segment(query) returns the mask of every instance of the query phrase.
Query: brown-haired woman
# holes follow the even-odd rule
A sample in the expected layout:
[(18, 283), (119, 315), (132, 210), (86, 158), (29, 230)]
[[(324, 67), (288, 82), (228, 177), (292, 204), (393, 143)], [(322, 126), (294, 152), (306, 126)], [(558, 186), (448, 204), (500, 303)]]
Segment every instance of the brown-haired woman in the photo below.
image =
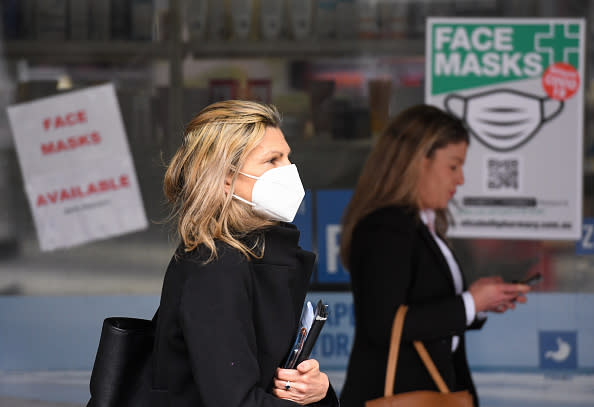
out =
[(315, 258), (313, 254), (298, 247), (299, 232), (291, 223), (305, 193), (296, 168), (289, 160), (290, 149), (279, 127), (280, 116), (274, 107), (247, 101), (224, 101), (207, 106), (187, 126), (182, 144), (168, 166), (164, 182), (165, 195), (173, 207), (181, 243), (170, 263), (164, 279), (157, 325), (154, 370), (154, 385), (166, 405), (179, 407), (290, 406), (292, 401), (302, 405), (334, 406), (338, 402), (326, 375), (320, 371), (318, 362), (312, 359), (304, 361), (295, 369), (279, 369), (292, 344)]
[(467, 389), (472, 393), (476, 406), (478, 402), (466, 358), (464, 335), (466, 330), (480, 328), (484, 322), (484, 311), (504, 312), (515, 307), (515, 302), (526, 302), (523, 294), (530, 289), (525, 285), (504, 283), (499, 277), (481, 278), (468, 287), (445, 237), (448, 224), (447, 206), (458, 186), (464, 183), (463, 166), (469, 141), (468, 134), (461, 121), (435, 107), (419, 104), (402, 112), (391, 121), (378, 140), (367, 160), (344, 216), (341, 246), (341, 261), (350, 272), (356, 321), (355, 336), (346, 379), (341, 395), (341, 407), (363, 406), (365, 401), (383, 396), (388, 352), (393, 319), (399, 306), (405, 303), (409, 307), (403, 331), (395, 384), (395, 393), (417, 390), (438, 390), (412, 345), (413, 340), (422, 340), (438, 369), (451, 390)]

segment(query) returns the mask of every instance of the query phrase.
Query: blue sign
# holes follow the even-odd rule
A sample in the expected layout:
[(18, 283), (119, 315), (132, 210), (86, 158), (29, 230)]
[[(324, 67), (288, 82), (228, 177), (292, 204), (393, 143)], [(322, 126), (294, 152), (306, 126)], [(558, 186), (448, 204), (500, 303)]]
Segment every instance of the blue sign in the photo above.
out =
[(576, 254), (594, 254), (594, 218), (584, 218), (583, 220), (581, 237), (576, 243)]
[(296, 225), (300, 232), (299, 244), (304, 250), (313, 251), (313, 218), (312, 195), (311, 191), (307, 190), (304, 198), (300, 206), (293, 222)]
[(341, 230), (341, 219), (344, 211), (352, 195), (352, 190), (321, 190), (316, 193), (317, 219), (316, 223), (317, 227), (318, 263), (318, 272), (317, 279), (319, 283), (348, 283), (350, 280), (348, 272), (343, 268), (339, 257)]
[(539, 343), (540, 365), (542, 369), (577, 369), (577, 331), (539, 331)]

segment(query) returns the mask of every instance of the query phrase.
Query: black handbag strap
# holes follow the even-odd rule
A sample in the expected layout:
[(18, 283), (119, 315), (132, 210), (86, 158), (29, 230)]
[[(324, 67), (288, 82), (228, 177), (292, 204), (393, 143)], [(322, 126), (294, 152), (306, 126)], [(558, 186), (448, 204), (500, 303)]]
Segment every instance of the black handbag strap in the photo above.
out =
[(150, 363), (150, 380), (151, 388), (154, 388), (157, 381), (157, 365), (156, 367), (157, 361), (156, 354), (158, 338), (157, 325), (159, 311), (160, 307), (159, 306), (156, 310), (154, 315), (151, 321), (153, 327), (154, 339), (152, 354), (153, 354)]
[[(394, 388), (397, 363), (403, 327), (406, 313), (409, 308), (405, 305), (401, 305), (398, 309), (395, 316), (392, 328), (391, 339), (388, 357), (384, 396), (387, 397), (394, 395)], [(414, 346), (434, 381), (441, 393), (449, 393), (450, 391), (427, 351), (424, 345), (421, 341), (413, 341)]]

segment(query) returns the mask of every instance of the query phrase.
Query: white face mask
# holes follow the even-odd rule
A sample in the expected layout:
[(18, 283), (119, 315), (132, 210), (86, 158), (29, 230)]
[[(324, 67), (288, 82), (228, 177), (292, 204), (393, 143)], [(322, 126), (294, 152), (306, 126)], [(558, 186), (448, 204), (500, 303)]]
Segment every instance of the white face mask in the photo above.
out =
[(252, 192), (252, 203), (234, 194), (233, 197), (252, 206), (256, 212), (268, 219), (288, 222), (292, 222), (295, 216), (305, 194), (296, 166), (293, 164), (290, 165), (274, 168), (267, 171), (259, 177), (240, 172), (240, 174), (256, 180)]
[(483, 144), (496, 151), (509, 151), (517, 148), (530, 140), (538, 131), (543, 124), (558, 115), (563, 108), (563, 103), (556, 100), (539, 97), (509, 89), (499, 89), (467, 97), (454, 94), (448, 96), (444, 102), (445, 106), (448, 111), (466, 122), (470, 130)]

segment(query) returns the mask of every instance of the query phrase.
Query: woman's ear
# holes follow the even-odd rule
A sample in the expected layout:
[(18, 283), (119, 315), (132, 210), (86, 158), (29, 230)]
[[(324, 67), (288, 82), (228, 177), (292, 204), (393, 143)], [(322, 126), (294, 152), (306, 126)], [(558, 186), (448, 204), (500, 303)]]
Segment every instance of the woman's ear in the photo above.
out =
[(226, 194), (230, 194), (228, 193), (230, 192), (234, 174), (231, 171), (226, 175), (225, 180), (224, 189)]
[(227, 194), (231, 191), (231, 187), (233, 183), (233, 180), (237, 172), (237, 168), (235, 165), (231, 165), (231, 166), (225, 178), (225, 183), (224, 187), (225, 189), (225, 193)]

